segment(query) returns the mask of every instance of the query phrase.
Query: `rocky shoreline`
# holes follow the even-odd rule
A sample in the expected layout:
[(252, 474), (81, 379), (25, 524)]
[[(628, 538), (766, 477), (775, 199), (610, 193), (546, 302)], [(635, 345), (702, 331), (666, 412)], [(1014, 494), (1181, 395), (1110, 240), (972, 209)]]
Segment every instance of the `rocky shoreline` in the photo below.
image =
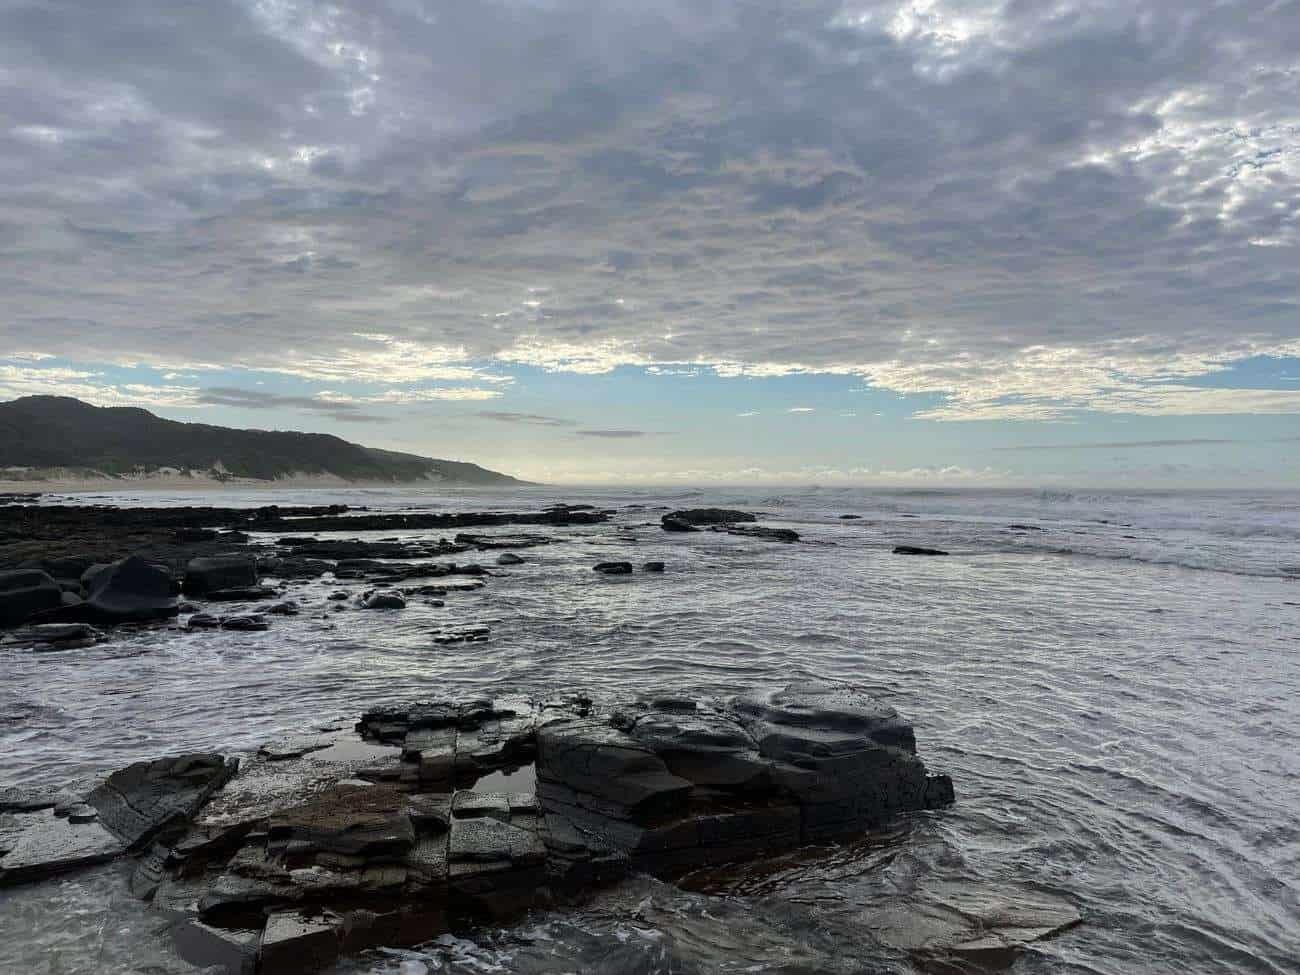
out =
[[(234, 973), (314, 972), (366, 947), (416, 945), (446, 933), (511, 922), (527, 910), (578, 904), (595, 889), (638, 873), (672, 881), (686, 873), (863, 835), (910, 814), (940, 809), (955, 801), (952, 781), (925, 769), (910, 724), (860, 688), (805, 681), (771, 693), (721, 699), (674, 692), (597, 705), (583, 694), (433, 700), (370, 710), (352, 727), (315, 727), (246, 756), (208, 753), (167, 756), (118, 770), (91, 789), (44, 793), (0, 788), (0, 886), (26, 884), (122, 857), (134, 858), (130, 889), (167, 920), (178, 956), (199, 967)], [(34, 505), (25, 497), (0, 508), (0, 646), (65, 651), (109, 639), (110, 628), (182, 624), (187, 630), (266, 630), (277, 616), (404, 609), (412, 598), (440, 607), (442, 598), (530, 560), (517, 552), (562, 542), (553, 529), (603, 524), (617, 512), (561, 504), (533, 512), (379, 513), (336, 506), (160, 509)], [(710, 531), (781, 545), (802, 541), (794, 530), (759, 525), (753, 514), (723, 508), (670, 511), (644, 527), (675, 533)], [(996, 933), (972, 936), (966, 919), (925, 935), (928, 953), (952, 953), (955, 939), (1003, 952), (1079, 919), (1062, 907)], [(591, 566), (602, 577), (664, 574), (666, 563), (617, 560)], [(487, 640), (486, 625), (443, 626), (429, 634), (434, 645)], [(340, 587), (307, 606), (288, 598), (302, 582)], [(450, 538), (350, 537), (358, 532), (447, 530)]]
[(313, 972), (365, 947), (414, 945), (446, 932), (511, 921), (530, 908), (576, 903), (594, 889), (637, 872), (669, 879), (702, 866), (746, 860), (879, 827), (902, 814), (950, 805), (954, 792), (948, 776), (931, 774), (917, 755), (913, 730), (894, 710), (852, 687), (805, 682), (765, 695), (721, 700), (657, 694), (601, 709), (583, 695), (428, 701), (370, 711), (351, 729), (320, 729), (266, 746), (245, 760), (213, 754), (174, 756), (121, 769), (85, 795), (0, 791), (0, 885), (23, 883), (121, 856), (134, 856), (131, 890), (171, 920), (177, 953), (192, 964), (233, 973)]

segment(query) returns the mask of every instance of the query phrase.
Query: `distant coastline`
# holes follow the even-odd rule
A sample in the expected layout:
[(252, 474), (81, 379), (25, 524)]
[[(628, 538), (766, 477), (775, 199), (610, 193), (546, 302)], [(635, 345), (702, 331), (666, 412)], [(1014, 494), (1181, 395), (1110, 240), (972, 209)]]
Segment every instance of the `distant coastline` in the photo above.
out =
[(486, 491), (534, 486), (523, 482), (512, 484), (470, 484), (433, 478), (397, 482), (380, 479), (352, 480), (329, 474), (295, 474), (273, 479), (246, 478), (233, 476), (214, 477), (204, 474), (155, 473), (120, 475), (59, 475), (42, 473), (29, 478), (14, 478), (6, 472), (0, 474), (0, 493), (114, 493), (144, 490), (189, 491), (212, 493), (257, 491), (394, 488), (415, 489), (419, 488)]

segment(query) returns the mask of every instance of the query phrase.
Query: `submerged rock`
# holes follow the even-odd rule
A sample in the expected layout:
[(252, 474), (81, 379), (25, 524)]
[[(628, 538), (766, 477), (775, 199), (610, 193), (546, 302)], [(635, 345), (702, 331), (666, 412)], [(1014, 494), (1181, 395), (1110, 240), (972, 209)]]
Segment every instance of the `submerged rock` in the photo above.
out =
[(608, 575), (620, 575), (633, 573), (633, 566), (631, 562), (621, 561), (614, 562), (604, 562), (593, 566), (593, 571)]
[(447, 644), (465, 642), (481, 642), (489, 639), (490, 629), (486, 626), (469, 626), (471, 627), (450, 628), (434, 631), (432, 635), (433, 642), (440, 644)]
[(976, 891), (931, 891), (919, 902), (909, 902), (906, 906), (875, 908), (863, 913), (861, 922), (881, 942), (921, 960), (925, 965), (963, 963), (962, 972), (972, 965), (985, 972), (1010, 967), (1030, 943), (1049, 938), (1083, 922), (1079, 911), (1065, 900), (1045, 894), (984, 888)]
[(800, 542), (800, 536), (795, 530), (753, 525), (745, 525), (743, 526), (728, 526), (712, 529), (716, 531), (722, 530), (732, 535), (765, 539), (789, 543)]
[(939, 549), (908, 545), (898, 545), (893, 550), (893, 554), (920, 556), (945, 556), (951, 553)]
[(249, 587), (229, 588), (212, 590), (203, 594), (206, 600), (216, 602), (248, 602), (267, 599), (275, 596), (277, 591), (273, 588), (260, 586), (253, 586)]
[(512, 553), (506, 552), (497, 557), (496, 564), (502, 566), (511, 566), (524, 564), (525, 560), (519, 556)]
[(660, 561), (650, 561), (643, 564), (643, 571), (647, 573), (664, 573), (666, 567), (664, 562)]

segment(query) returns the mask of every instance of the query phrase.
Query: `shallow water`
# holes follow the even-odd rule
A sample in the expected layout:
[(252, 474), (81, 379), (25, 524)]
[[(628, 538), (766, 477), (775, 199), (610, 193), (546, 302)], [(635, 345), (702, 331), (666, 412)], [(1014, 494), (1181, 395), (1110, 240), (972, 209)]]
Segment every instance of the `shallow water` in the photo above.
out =
[[(533, 550), (478, 592), (450, 593), (442, 609), (414, 602), (403, 612), (330, 613), (323, 601), (336, 582), (296, 583), (288, 592), (305, 610), (262, 634), (142, 629), (92, 649), (50, 655), (7, 651), (0, 664), (0, 783), (65, 781), (182, 748), (250, 748), (279, 733), (353, 717), (364, 705), (456, 691), (588, 689), (600, 696), (661, 687), (731, 693), (808, 675), (869, 685), (915, 724), (920, 752), (933, 769), (952, 773), (959, 797), (953, 809), (909, 818), (890, 836), (774, 860), (730, 875), (693, 878), (688, 891), (640, 878), (605, 893), (576, 913), (539, 913), (513, 929), (447, 940), (418, 952), (375, 953), (345, 965), (346, 972), (732, 972), (913, 971), (911, 962), (875, 942), (870, 931), (879, 911), (974, 891), (1041, 891), (1065, 896), (1082, 910), (1086, 924), (1032, 948), (1015, 972), (1296, 972), (1300, 949), (1300, 496), (1273, 494), (1165, 495), (821, 491), (534, 491), (438, 497), (409, 491), (240, 495), (246, 504), (350, 502), (385, 508), (519, 509), (562, 500), (620, 508), (610, 525), (555, 530), (558, 544)], [(112, 867), (0, 895), (0, 972), (181, 971), (152, 918), (117, 892)], [(708, 533), (675, 536), (658, 530), (659, 505), (729, 505), (768, 513), (766, 523), (797, 528), (810, 544), (790, 546)], [(666, 561), (665, 576), (600, 577), (589, 566), (613, 558)], [(474, 623), (492, 628), (488, 642), (437, 647), (429, 630)], [(889, 553), (897, 542), (946, 547), (953, 558), (906, 558)], [(193, 503), (194, 497), (140, 494), (134, 503)]]

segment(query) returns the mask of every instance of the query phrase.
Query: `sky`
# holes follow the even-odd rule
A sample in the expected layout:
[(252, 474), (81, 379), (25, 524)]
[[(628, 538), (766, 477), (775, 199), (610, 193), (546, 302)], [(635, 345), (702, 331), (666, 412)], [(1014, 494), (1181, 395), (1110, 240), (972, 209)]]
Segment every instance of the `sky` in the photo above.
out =
[(245, 427), (310, 430), (559, 483), (846, 483), (928, 486), (1300, 487), (1300, 0), (870, 0), (862, 2), (482, 0), (0, 0), (0, 399), (44, 393), (147, 408), (165, 417)]

